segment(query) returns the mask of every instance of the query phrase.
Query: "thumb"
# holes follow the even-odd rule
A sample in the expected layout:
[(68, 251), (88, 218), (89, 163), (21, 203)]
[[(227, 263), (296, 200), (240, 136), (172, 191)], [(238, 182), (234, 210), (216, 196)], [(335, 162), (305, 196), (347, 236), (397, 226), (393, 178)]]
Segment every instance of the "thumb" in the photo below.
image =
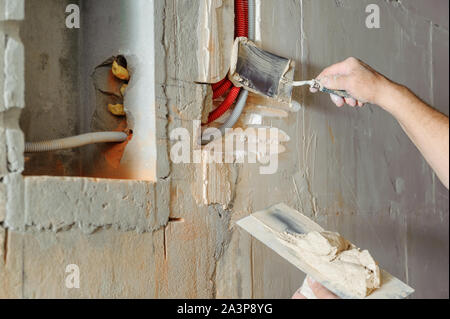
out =
[(348, 77), (347, 75), (339, 74), (334, 74), (332, 75), (324, 76), (317, 79), (318, 82), (325, 87), (332, 90), (347, 90)]
[(313, 278), (309, 277), (308, 280), (308, 284), (313, 292), (317, 299), (338, 299), (340, 298), (326, 288), (314, 280)]

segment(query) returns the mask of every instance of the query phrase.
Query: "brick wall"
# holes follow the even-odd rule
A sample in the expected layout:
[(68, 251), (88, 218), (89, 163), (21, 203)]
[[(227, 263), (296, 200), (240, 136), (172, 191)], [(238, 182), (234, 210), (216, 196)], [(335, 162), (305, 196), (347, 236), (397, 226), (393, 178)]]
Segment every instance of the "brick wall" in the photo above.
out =
[(24, 48), (19, 35), (20, 21), (24, 19), (24, 0), (0, 0), (0, 223), (3, 223), (6, 216), (7, 196), (8, 191), (11, 194), (14, 190), (8, 190), (9, 180), (21, 180), (20, 174), (23, 170), (24, 164), (24, 158), (23, 154), (24, 146), (24, 139), (18, 123), (21, 109), (25, 106), (24, 97)]

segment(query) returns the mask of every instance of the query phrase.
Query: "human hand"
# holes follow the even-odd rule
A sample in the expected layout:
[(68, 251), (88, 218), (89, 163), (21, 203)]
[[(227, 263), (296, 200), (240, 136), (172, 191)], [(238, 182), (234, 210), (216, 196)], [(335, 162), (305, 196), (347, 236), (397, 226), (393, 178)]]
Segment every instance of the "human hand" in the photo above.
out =
[[(317, 282), (312, 278), (308, 276), (303, 285), (293, 296), (292, 299), (341, 299), (339, 297), (334, 294)], [(315, 298), (311, 296), (308, 298), (302, 292), (304, 288), (304, 287), (306, 283), (309, 287)]]
[[(353, 98), (344, 98), (331, 94), (332, 101), (339, 107), (347, 104), (353, 107), (357, 106), (361, 107), (366, 103), (370, 103), (379, 104), (379, 97), (383, 87), (389, 81), (382, 75), (363, 62), (355, 58), (351, 57), (342, 62), (332, 65), (321, 72), (317, 79), (324, 87), (334, 90), (346, 90)], [(311, 92), (315, 93), (318, 90), (312, 88)]]

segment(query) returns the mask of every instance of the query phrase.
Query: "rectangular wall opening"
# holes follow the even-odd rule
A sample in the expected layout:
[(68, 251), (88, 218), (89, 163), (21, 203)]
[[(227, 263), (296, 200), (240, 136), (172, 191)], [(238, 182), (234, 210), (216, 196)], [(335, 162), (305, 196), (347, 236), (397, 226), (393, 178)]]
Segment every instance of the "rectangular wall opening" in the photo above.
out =
[[(98, 0), (94, 1), (84, 0), (43, 0), (39, 1), (26, 1), (25, 16), (20, 35), (25, 47), (26, 108), (22, 112), (20, 123), (26, 142), (37, 142), (63, 138), (91, 132), (116, 131), (132, 132), (127, 142), (90, 145), (77, 148), (39, 153), (25, 153), (25, 176), (67, 176), (156, 181), (155, 68), (153, 2), (142, 0)], [(105, 61), (116, 56), (125, 56), (130, 77), (128, 84), (121, 94), (121, 82), (111, 82), (110, 68), (105, 68)], [(126, 116), (113, 115), (108, 109), (108, 105), (123, 104)], [(75, 8), (79, 8), (80, 28), (69, 28), (66, 19), (77, 18)]]

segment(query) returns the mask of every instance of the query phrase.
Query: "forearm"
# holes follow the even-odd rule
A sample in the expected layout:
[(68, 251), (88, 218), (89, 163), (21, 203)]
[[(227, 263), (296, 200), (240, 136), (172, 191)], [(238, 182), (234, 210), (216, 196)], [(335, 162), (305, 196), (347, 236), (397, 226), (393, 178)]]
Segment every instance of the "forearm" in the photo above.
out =
[(384, 93), (377, 102), (380, 106), (393, 115), (398, 121), (406, 133), (417, 147), (445, 186), (449, 188), (449, 118), (432, 108), (415, 96), (411, 91), (404, 87), (386, 80), (383, 84), (383, 89)]

